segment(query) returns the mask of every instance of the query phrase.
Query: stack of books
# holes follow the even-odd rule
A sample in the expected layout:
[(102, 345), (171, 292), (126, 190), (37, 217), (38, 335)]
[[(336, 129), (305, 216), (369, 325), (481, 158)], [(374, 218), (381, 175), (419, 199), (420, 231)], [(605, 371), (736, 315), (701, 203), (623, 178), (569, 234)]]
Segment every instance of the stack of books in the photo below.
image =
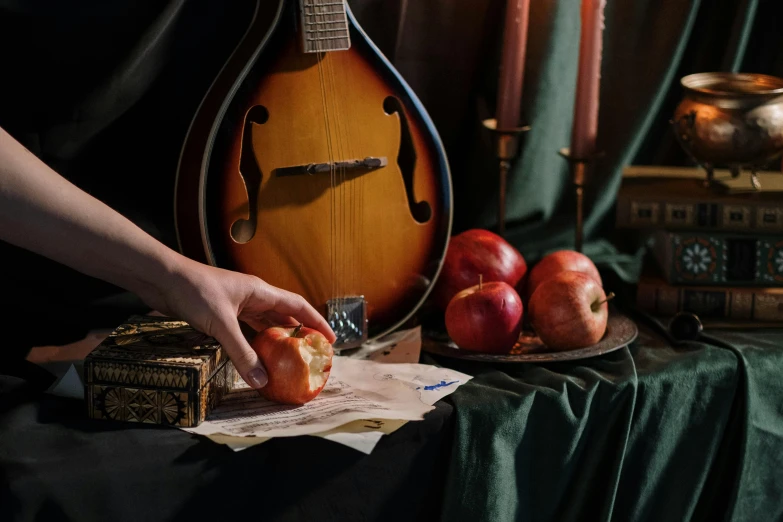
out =
[(763, 322), (783, 322), (783, 172), (760, 172), (761, 189), (752, 188), (749, 173), (733, 179), (727, 171), (716, 171), (716, 183), (708, 188), (705, 183), (706, 177), (702, 169), (630, 166), (625, 169), (617, 203), (616, 224), (618, 229), (632, 229), (651, 233), (653, 241), (650, 258), (646, 262), (637, 290), (637, 305), (641, 309), (659, 316), (670, 316), (682, 311), (695, 313), (702, 319)]

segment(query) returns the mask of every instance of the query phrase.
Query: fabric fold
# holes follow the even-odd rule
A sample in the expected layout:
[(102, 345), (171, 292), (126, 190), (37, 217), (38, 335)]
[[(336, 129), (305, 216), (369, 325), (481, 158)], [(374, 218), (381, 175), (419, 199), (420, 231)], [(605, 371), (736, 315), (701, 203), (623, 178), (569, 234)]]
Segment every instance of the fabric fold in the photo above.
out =
[(783, 389), (777, 370), (783, 362), (783, 332), (713, 334), (696, 341), (678, 342), (658, 322), (639, 320), (640, 336), (631, 346), (600, 357), (573, 362), (529, 365), (475, 365), (460, 361), (438, 361), (475, 377), (450, 398), (455, 407), (456, 427), (441, 521), (633, 520), (638, 521), (679, 520), (704, 521), (782, 519), (783, 503), (779, 497), (783, 482), (779, 472), (783, 465), (783, 417), (779, 401)]

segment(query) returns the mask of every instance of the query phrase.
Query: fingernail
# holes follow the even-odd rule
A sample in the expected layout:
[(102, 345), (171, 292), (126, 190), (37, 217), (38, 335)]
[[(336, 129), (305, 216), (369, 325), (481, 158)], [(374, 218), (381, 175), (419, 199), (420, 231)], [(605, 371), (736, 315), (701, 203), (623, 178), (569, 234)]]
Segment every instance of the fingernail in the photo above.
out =
[(263, 388), (268, 382), (268, 377), (266, 372), (264, 368), (259, 367), (252, 370), (248, 373), (249, 385), (253, 388)]

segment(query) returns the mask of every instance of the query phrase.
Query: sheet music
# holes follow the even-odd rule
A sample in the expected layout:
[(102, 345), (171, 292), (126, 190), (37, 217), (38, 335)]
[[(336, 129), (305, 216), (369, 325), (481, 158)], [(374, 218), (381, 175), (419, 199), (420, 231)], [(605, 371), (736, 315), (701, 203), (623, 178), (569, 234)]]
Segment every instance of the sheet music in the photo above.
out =
[(366, 419), (422, 420), (425, 413), (433, 409), (436, 401), (452, 392), (472, 377), (449, 369), (422, 364), (386, 363), (335, 356), (329, 381), (319, 397), (302, 406), (290, 406), (273, 403), (262, 398), (253, 390), (247, 389), (236, 391), (225, 397), (223, 401), (199, 427), (180, 429), (203, 435), (217, 434), (245, 437), (249, 436), (267, 438), (315, 434), (328, 431), (351, 422)]

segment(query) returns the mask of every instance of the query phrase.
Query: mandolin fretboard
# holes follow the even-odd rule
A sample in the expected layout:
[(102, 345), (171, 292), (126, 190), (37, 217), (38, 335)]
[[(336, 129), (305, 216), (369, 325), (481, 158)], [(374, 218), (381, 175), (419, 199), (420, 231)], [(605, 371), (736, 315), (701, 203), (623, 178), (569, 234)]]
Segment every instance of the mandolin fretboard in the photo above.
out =
[(350, 41), (345, 0), (300, 0), (301, 15), (302, 21), (303, 49), (305, 53), (340, 50), (346, 50), (350, 48)]

